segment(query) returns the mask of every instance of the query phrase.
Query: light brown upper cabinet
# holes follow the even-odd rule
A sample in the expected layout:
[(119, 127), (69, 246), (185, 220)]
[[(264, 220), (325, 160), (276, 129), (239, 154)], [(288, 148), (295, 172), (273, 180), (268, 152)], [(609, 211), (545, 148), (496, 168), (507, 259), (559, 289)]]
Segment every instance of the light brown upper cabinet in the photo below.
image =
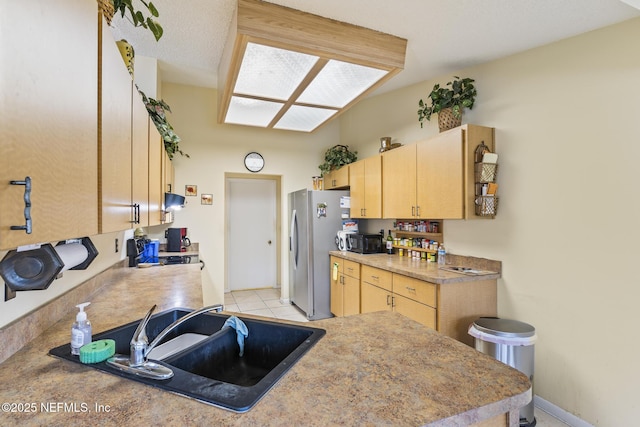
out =
[(148, 123), (149, 129), (149, 177), (148, 181), (149, 185), (149, 226), (158, 225), (162, 223), (164, 219), (162, 211), (164, 194), (164, 172), (162, 166), (163, 158), (166, 153), (164, 149), (164, 145), (163, 140), (153, 122), (149, 119)]
[(383, 168), (382, 186), (383, 206), (383, 218), (413, 218), (417, 217), (417, 211), (416, 190), (417, 186), (416, 179), (416, 144), (404, 146), (385, 152), (381, 155)]
[(494, 147), (494, 129), (475, 125), (465, 125), (441, 133), (430, 139), (382, 153), (383, 163), (383, 218), (424, 218), (460, 219), (476, 218), (474, 207), (475, 192), (474, 173), (474, 152), (477, 146), (483, 142), (493, 151)]
[[(97, 36), (96, 3), (60, 0), (53, 2), (35, 2), (15, 1), (3, 2), (0, 23), (4, 36), (0, 38), (2, 57), (0, 85), (0, 142), (2, 149), (0, 160), (0, 249), (12, 249), (22, 245), (49, 242), (98, 234), (97, 169)], [(27, 176), (31, 184), (31, 189), (25, 202), (26, 189)], [(30, 234), (23, 227), (31, 226)], [(74, 13), (61, 13), (70, 10)]]
[(105, 233), (124, 230), (132, 227), (133, 210), (131, 198), (132, 190), (132, 89), (133, 83), (124, 63), (108, 26), (104, 20), (99, 21), (101, 41), (99, 45), (99, 76), (101, 83), (98, 106), (101, 122), (98, 140), (100, 173), (99, 197), (100, 207), (100, 232)]
[(351, 202), (350, 214), (352, 218), (382, 218), (382, 159), (380, 155), (377, 155), (349, 164), (350, 203)]
[[(131, 199), (133, 207), (133, 217), (131, 220), (134, 227), (145, 227), (150, 225), (150, 153), (151, 148), (150, 129), (150, 121), (148, 113), (141, 97), (134, 85), (132, 93), (132, 140), (131, 147), (132, 153), (131, 174), (132, 172)], [(158, 161), (156, 173), (159, 175), (160, 171), (160, 163)]]
[(350, 184), (349, 181), (349, 166), (344, 166), (323, 175), (324, 188), (325, 190), (340, 189), (348, 188)]

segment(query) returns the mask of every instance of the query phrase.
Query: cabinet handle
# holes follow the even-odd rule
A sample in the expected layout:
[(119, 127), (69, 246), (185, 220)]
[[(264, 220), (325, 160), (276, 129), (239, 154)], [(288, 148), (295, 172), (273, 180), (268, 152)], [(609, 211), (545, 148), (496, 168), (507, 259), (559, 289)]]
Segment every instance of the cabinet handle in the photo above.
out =
[(419, 217), (420, 215), (420, 206), (416, 206), (416, 216)]
[(415, 216), (415, 206), (412, 206), (412, 213), (411, 215), (412, 217)]
[(388, 294), (387, 297), (387, 305), (392, 305), (392, 302), (390, 301), (391, 297), (392, 296)]
[(395, 302), (395, 298), (393, 295), (391, 298), (391, 306), (394, 307), (396, 306)]
[(379, 280), (379, 276), (376, 276), (372, 275), (372, 277), (371, 275), (372, 279), (377, 280)]
[(410, 292), (415, 292), (416, 290), (416, 288), (413, 288), (406, 286), (406, 289)]
[(32, 220), (30, 211), (31, 207), (31, 193), (32, 187), (31, 183), (31, 179), (28, 175), (23, 181), (18, 181), (14, 180), (10, 181), (11, 185), (25, 185), (24, 197), (23, 197), (25, 205), (24, 212), (25, 221), (25, 225), (14, 226), (10, 226), (10, 230), (24, 230), (26, 234), (32, 234)]
[(138, 224), (140, 223), (140, 205), (136, 203), (136, 204), (131, 205), (134, 211), (134, 217), (132, 221), (129, 223)]

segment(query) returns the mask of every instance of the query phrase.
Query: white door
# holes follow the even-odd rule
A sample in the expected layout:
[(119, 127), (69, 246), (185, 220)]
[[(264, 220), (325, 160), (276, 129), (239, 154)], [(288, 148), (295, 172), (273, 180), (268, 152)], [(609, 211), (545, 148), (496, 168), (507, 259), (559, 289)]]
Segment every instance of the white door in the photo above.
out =
[(227, 185), (227, 272), (227, 279), (228, 287), (231, 291), (247, 289), (277, 287), (276, 200), (276, 180), (258, 179), (227, 178)]

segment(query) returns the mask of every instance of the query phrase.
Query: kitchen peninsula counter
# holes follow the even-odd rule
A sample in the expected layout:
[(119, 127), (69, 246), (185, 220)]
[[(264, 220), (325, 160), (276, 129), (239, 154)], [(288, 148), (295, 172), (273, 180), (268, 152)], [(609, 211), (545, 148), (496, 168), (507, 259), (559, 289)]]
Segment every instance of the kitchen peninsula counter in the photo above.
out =
[[(518, 425), (518, 409), (531, 400), (531, 384), (525, 375), (465, 345), (431, 330), (396, 313), (375, 313), (311, 322), (312, 326), (326, 329), (327, 333), (248, 413), (238, 414), (217, 408), (152, 387), (49, 356), (49, 349), (69, 342), (70, 327), (75, 315), (71, 306), (68, 315), (0, 365), (0, 402), (4, 404), (0, 419), (3, 425), (234, 425), (294, 425), (315, 426), (340, 425), (469, 425), (489, 418), (502, 426), (510, 412), (511, 425)], [(141, 318), (153, 304), (158, 304), (158, 312), (173, 307), (199, 308), (202, 302), (199, 265), (185, 265), (124, 270), (117, 282), (105, 286), (93, 297), (88, 312), (95, 333)]]
[(440, 284), (468, 282), (480, 280), (494, 280), (500, 278), (501, 262), (479, 258), (458, 256), (447, 254), (447, 265), (461, 265), (485, 271), (489, 274), (474, 275), (457, 273), (440, 269), (437, 263), (395, 255), (383, 254), (362, 254), (346, 251), (333, 250), (329, 254), (365, 265), (378, 268), (433, 283)]

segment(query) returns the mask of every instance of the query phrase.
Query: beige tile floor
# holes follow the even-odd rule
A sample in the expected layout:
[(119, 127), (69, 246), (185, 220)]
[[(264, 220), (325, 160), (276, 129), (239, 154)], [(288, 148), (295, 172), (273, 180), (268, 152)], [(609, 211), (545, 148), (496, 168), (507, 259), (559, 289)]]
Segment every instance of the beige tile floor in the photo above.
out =
[(246, 313), (268, 317), (304, 322), (308, 321), (304, 313), (291, 304), (285, 304), (280, 301), (280, 289), (269, 288), (267, 289), (245, 290), (225, 293), (225, 310), (233, 312)]
[[(225, 310), (230, 312), (247, 313), (268, 317), (305, 322), (309, 321), (305, 315), (298, 309), (290, 304), (285, 304), (280, 301), (280, 289), (267, 289), (245, 290), (225, 293)], [(538, 408), (535, 407), (536, 427), (567, 427), (567, 424)]]

